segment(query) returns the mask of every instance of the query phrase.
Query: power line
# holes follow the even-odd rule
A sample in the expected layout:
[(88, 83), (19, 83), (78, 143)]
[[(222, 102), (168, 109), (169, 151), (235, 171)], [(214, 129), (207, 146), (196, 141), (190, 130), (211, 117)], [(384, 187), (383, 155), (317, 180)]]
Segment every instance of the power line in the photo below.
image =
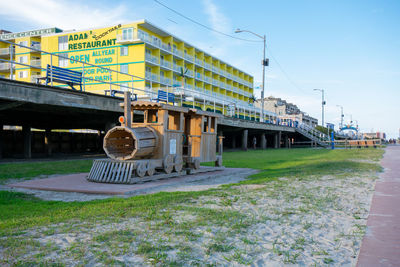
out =
[[(220, 31), (214, 29), (190, 18), (175, 10), (171, 8), (157, 0), (153, 0), (153, 1), (169, 10), (182, 17), (206, 29), (222, 35), (228, 37), (239, 40), (243, 41), (252, 42), (263, 42), (261, 41), (255, 40), (251, 40), (237, 37)], [(273, 55), (270, 48), (267, 50), (269, 50), (271, 57), (277, 65), (278, 67), (284, 75), (287, 80), (297, 89), (303, 93), (307, 93), (297, 85), (290, 77), (277, 60)]]
[(173, 9), (162, 3), (156, 0), (152, 0), (155, 2), (171, 11), (180, 16), (200, 26), (209, 30), (225, 36), (228, 37), (239, 40), (243, 41), (252, 42), (263, 42), (261, 41), (255, 40), (251, 40), (237, 37), (220, 31), (214, 29), (208, 26), (194, 20)]
[(271, 50), (269, 47), (269, 54), (276, 64), (281, 71), (284, 75), (287, 80), (297, 89), (303, 93), (307, 94), (307, 92), (306, 92), (294, 82), (291, 78), (283, 68), (277, 60), (273, 55)]

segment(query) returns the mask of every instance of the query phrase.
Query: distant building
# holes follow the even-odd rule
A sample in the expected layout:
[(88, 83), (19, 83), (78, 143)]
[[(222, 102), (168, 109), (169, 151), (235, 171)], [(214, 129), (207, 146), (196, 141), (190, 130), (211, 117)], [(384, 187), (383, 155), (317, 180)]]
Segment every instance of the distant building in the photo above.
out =
[(12, 33), (10, 32), (12, 31), (3, 30), (5, 29), (0, 29), (0, 34)]
[(386, 133), (382, 132), (373, 132), (371, 133), (363, 133), (362, 135), (364, 140), (365, 139), (377, 139), (386, 140)]
[[(298, 121), (300, 123), (304, 123), (310, 125), (314, 127), (318, 125), (318, 120), (308, 115), (304, 112), (300, 110), (298, 106), (292, 103), (290, 103), (283, 99), (270, 96), (271, 97), (264, 98), (264, 109), (272, 112), (278, 115), (279, 119), (281, 120), (283, 124), (290, 122)], [(254, 104), (258, 107), (262, 107), (262, 103), (261, 98)]]

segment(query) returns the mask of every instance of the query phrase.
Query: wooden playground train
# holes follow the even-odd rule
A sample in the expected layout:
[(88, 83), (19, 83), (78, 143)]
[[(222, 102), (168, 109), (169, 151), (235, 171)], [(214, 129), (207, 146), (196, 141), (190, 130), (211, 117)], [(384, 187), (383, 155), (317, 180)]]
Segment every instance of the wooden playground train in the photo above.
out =
[[(161, 103), (145, 101), (131, 101), (130, 92), (125, 92), (124, 101), (121, 105), (124, 109), (124, 116), (119, 118), (121, 125), (110, 129), (104, 137), (103, 148), (109, 158), (95, 160), (87, 179), (94, 182), (117, 183), (134, 183), (186, 174), (200, 169), (200, 162), (215, 162), (215, 166), (222, 167), (222, 156), (217, 154), (217, 131), (218, 119), (221, 115), (215, 113), (184, 107), (175, 106)], [(222, 138), (219, 139), (220, 147), (222, 147)]]

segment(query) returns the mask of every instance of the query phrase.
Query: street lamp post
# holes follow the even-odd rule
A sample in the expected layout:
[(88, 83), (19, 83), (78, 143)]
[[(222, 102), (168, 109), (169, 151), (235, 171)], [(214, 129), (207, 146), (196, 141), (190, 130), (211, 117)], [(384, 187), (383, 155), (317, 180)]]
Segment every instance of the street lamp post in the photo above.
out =
[(320, 91), (322, 94), (322, 127), (324, 127), (324, 107), (326, 103), (324, 99), (324, 89), (314, 89), (314, 91)]
[(340, 128), (343, 128), (343, 120), (344, 116), (343, 111), (343, 106), (339, 105), (336, 105), (336, 106), (341, 108), (341, 119)]
[(269, 62), (269, 61), (266, 57), (266, 36), (265, 34), (262, 36), (248, 30), (235, 29), (235, 33), (247, 32), (252, 34), (262, 39), (263, 39), (263, 45), (264, 43), (263, 52), (263, 58), (262, 63), (263, 67), (262, 80), (262, 90), (261, 94), (262, 104), (262, 108), (261, 115), (262, 117), (260, 121), (264, 122), (265, 118), (264, 117), (264, 105), (265, 87), (265, 66), (268, 66)]

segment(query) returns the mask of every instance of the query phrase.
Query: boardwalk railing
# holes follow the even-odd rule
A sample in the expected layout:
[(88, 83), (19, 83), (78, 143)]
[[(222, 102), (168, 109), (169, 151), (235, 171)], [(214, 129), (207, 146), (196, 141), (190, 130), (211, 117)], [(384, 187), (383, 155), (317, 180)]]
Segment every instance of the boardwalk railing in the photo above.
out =
[[(9, 56), (0, 58), (0, 65), (9, 70), (9, 74), (10, 79), (14, 79), (15, 66), (20, 65), (25, 67), (34, 68), (39, 72), (47, 70), (40, 65), (49, 63), (50, 67), (58, 66), (59, 59), (67, 60), (75, 66), (80, 66), (77, 70), (83, 72), (82, 83), (82, 90), (85, 91), (85, 84), (89, 82), (104, 84), (104, 92), (119, 92), (129, 91), (133, 94), (137, 95), (139, 100), (157, 101), (158, 91), (161, 90), (175, 95), (175, 105), (187, 106), (220, 113), (226, 116), (278, 125), (288, 127), (292, 127), (298, 123), (285, 124), (280, 120), (276, 114), (267, 110), (263, 112), (252, 104), (234, 98), (227, 95), (223, 95), (212, 91), (189, 85), (189, 84), (176, 87), (174, 86), (159, 86), (155, 87), (153, 82), (159, 83), (161, 79), (156, 74), (146, 75), (142, 77), (82, 61), (72, 57), (68, 57), (61, 54), (39, 50), (40, 46), (26, 46), (4, 40), (0, 40), (0, 42), (7, 44), (10, 48), (1, 51), (4, 53), (9, 53)], [(22, 63), (15, 60), (15, 47), (19, 47), (23, 49), (41, 53), (43, 59), (32, 59), (29, 63)], [(320, 134), (312, 127), (301, 124), (298, 131), (303, 134), (307, 134), (315, 138), (324, 140), (325, 136), (316, 137)], [(91, 76), (85, 75), (87, 71), (92, 68), (99, 68), (104, 75), (109, 77), (109, 79), (100, 79), (95, 76)], [(135, 86), (135, 81), (147, 81), (150, 86), (143, 88), (139, 88)], [(124, 78), (127, 82), (120, 83), (112, 80), (112, 73)], [(37, 81), (38, 76), (34, 74), (29, 81)], [(56, 81), (52, 79), (48, 82), (51, 86), (55, 85)], [(43, 57), (47, 57), (50, 62), (45, 62)], [(172, 84), (169, 80), (167, 84)], [(264, 118), (260, 117), (264, 114)]]

